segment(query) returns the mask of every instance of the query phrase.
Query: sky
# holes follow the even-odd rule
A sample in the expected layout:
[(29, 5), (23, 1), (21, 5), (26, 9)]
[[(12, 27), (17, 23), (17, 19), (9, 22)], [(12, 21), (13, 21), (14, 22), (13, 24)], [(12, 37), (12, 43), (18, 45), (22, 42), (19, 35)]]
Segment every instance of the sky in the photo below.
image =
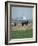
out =
[(24, 18), (25, 19), (32, 19), (32, 8), (24, 7), (11, 7), (11, 18), (14, 19), (20, 19)]

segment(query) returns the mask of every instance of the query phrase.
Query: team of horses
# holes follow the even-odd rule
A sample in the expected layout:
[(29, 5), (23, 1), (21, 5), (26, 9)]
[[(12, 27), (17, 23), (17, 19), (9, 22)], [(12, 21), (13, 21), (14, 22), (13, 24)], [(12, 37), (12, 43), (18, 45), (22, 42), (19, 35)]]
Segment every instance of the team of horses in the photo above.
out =
[[(25, 25), (23, 24), (28, 25), (28, 21), (23, 21), (25, 22), (21, 22), (22, 26), (23, 26)], [(15, 26), (18, 24), (14, 23), (14, 27)]]

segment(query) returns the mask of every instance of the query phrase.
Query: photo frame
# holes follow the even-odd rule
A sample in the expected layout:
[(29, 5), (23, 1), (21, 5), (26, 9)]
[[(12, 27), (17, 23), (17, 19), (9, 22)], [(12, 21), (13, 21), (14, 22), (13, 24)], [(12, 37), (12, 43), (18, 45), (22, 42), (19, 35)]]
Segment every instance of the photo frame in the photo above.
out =
[[(30, 43), (36, 43), (37, 41), (37, 3), (25, 2), (18, 2), (9, 1), (5, 2), (5, 44), (9, 45), (10, 44), (17, 44)], [(19, 24), (19, 22), (20, 22), (20, 23)], [(28, 30), (27, 31), (27, 29), (28, 29)]]

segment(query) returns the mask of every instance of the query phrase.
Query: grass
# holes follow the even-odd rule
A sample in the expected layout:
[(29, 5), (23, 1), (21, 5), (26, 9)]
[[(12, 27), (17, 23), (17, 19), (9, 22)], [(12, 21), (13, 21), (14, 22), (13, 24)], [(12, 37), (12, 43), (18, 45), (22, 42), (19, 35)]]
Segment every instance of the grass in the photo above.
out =
[(32, 33), (33, 35), (32, 29), (28, 29), (24, 30), (20, 30), (12, 31), (10, 35), (12, 36), (10, 37), (14, 39), (21, 38), (32, 38)]

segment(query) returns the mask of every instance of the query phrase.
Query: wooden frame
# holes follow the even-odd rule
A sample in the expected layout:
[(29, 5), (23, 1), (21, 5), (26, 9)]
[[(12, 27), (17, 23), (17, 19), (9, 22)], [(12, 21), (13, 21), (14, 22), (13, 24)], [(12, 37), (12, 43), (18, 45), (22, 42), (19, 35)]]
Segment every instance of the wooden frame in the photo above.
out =
[[(37, 41), (37, 3), (32, 3), (28, 2), (30, 3), (26, 2), (18, 2), (9, 1), (5, 2), (5, 44), (8, 44), (6, 45), (11, 44), (17, 44), (30, 43), (36, 43)], [(34, 11), (35, 11), (33, 15), (35, 15), (35, 19), (34, 17), (35, 20), (34, 21), (36, 26), (35, 27), (35, 39), (34, 37), (35, 40), (31, 41), (33, 40), (29, 41), (25, 42), (26, 41), (22, 42), (18, 42), (12, 43), (13, 41), (10, 43), (9, 44), (10, 38), (10, 23), (9, 22), (10, 18), (9, 20), (11, 11), (10, 10), (12, 6), (17, 7), (29, 7), (34, 8), (35, 7)]]

